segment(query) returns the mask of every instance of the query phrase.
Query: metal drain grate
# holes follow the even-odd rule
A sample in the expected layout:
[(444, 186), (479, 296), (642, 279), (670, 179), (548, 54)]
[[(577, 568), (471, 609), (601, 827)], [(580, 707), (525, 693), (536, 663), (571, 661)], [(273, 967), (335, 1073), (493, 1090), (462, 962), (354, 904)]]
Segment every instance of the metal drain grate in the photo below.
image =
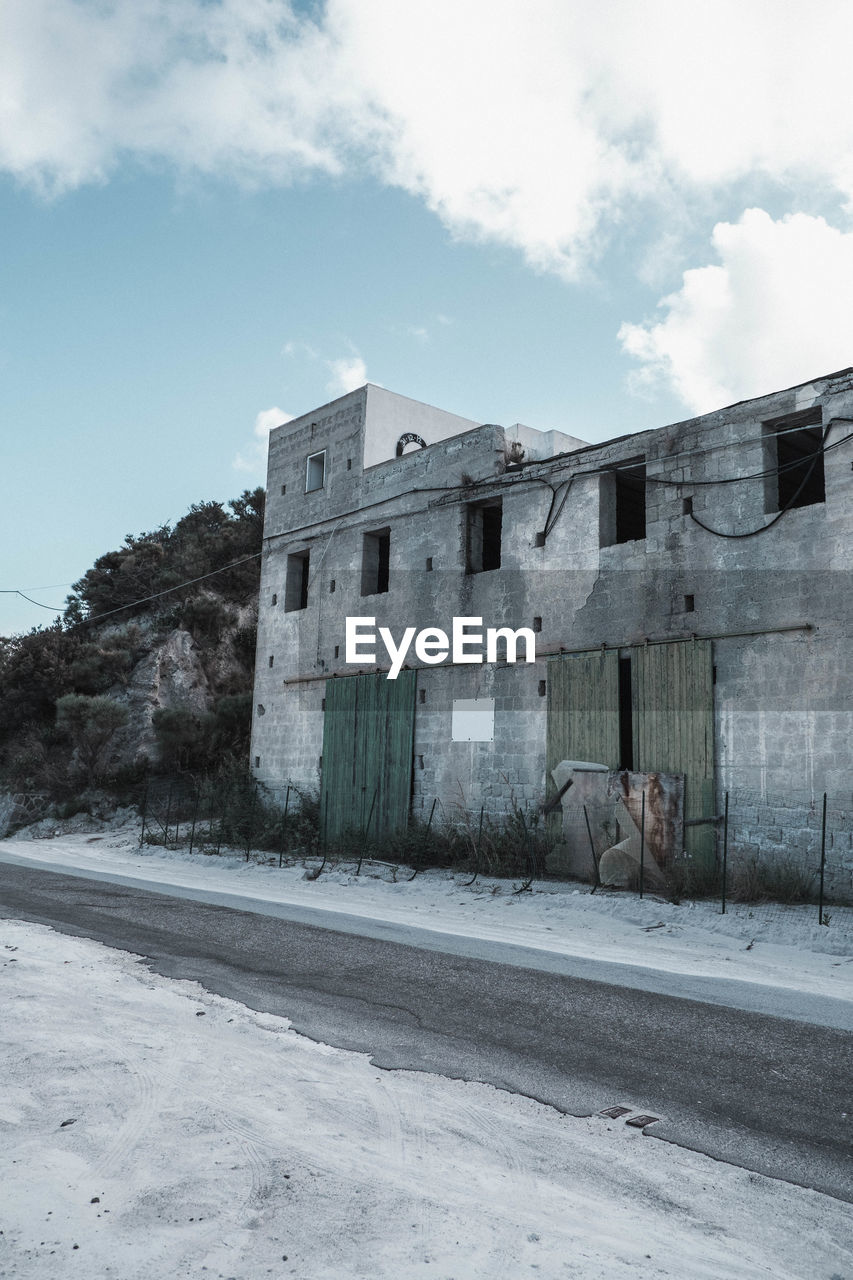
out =
[(603, 1117), (612, 1118), (616, 1119), (629, 1114), (631, 1109), (629, 1108), (616, 1105), (600, 1111), (598, 1114)]
[(653, 1115), (645, 1114), (641, 1114), (628, 1119), (625, 1123), (632, 1127), (642, 1128), (652, 1123), (657, 1122), (660, 1118)]

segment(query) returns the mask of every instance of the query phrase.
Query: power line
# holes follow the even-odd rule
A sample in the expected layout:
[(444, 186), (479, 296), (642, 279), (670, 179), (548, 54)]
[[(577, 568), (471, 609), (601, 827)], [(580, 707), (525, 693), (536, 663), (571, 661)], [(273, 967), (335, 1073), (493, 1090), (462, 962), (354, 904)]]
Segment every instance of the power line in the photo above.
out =
[[(12, 594), (20, 597), (32, 604), (55, 613), (62, 612), (64, 606), (50, 606), (37, 601), (26, 595), (23, 591), (16, 589), (0, 589), (0, 594)], [(60, 584), (64, 586), (69, 584)]]
[(80, 625), (98, 621), (122, 611), (159, 598), (242, 565), (259, 558), (263, 552), (259, 551), (229, 564), (161, 591), (127, 603), (110, 610), (80, 620)]

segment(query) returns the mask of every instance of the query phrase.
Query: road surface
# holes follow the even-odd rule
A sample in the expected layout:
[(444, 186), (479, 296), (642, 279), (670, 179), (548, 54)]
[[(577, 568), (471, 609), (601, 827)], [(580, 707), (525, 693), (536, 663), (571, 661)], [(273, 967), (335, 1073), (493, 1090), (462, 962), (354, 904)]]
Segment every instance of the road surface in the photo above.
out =
[(334, 927), (331, 914), (277, 905), (275, 916), (110, 882), (1, 862), (0, 914), (34, 921), (140, 955), (160, 975), (197, 981), (210, 991), (289, 1019), (298, 1032), (337, 1047), (367, 1052), (380, 1068), (418, 1070), (487, 1083), (533, 1097), (568, 1114), (585, 1115), (620, 1104), (660, 1118), (645, 1133), (747, 1168), (853, 1201), (850, 1149), (853, 1105), (853, 1037), (848, 1029), (805, 1021), (801, 1007), (788, 1018), (696, 998), (697, 981), (689, 983), (690, 999), (668, 991), (644, 990), (613, 979), (622, 966), (584, 964), (584, 976), (565, 972), (523, 948), (503, 947), (501, 960), (479, 956), (469, 940), (444, 935), (438, 948), (421, 931), (397, 929), (395, 939)]

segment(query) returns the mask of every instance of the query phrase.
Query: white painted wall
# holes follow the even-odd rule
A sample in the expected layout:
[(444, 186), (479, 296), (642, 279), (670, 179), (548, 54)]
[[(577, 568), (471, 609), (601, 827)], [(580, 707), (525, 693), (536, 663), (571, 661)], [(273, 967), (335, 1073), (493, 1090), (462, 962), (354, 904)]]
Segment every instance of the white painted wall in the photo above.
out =
[(363, 464), (365, 469), (395, 457), (397, 442), (406, 433), (416, 433), (429, 445), (476, 428), (482, 424), (394, 393), (370, 383), (366, 388), (366, 408), (364, 434), (364, 457)]

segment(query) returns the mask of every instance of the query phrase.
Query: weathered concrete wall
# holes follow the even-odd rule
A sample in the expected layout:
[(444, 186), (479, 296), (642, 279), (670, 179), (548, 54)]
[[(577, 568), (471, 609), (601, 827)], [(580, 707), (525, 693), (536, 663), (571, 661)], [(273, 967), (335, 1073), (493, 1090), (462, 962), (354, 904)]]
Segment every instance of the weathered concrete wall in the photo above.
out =
[[(831, 447), (853, 428), (846, 422), (831, 427), (825, 457), (826, 501), (786, 512), (765, 533), (726, 539), (702, 529), (684, 508), (690, 498), (694, 516), (720, 533), (751, 533), (766, 525), (767, 446), (762, 423), (819, 405), (824, 426), (837, 417), (853, 417), (853, 378), (850, 371), (675, 425), (571, 452), (557, 459), (506, 470), (507, 440), (501, 427), (481, 426), (364, 470), (363, 443), (371, 389), (357, 391), (271, 433), (266, 535), (260, 607), (253, 759), (258, 777), (274, 786), (292, 781), (315, 786), (321, 751), (323, 681), (329, 674), (354, 674), (345, 662), (344, 618), (370, 615), (399, 636), (405, 626), (449, 628), (452, 616), (481, 616), (486, 626), (536, 627), (536, 666), (436, 666), (419, 671), (413, 794), (414, 812), (427, 811), (436, 795), (448, 812), (456, 802), (501, 813), (516, 800), (534, 803), (544, 796), (546, 659), (549, 652), (690, 636), (714, 636), (716, 753), (719, 800), (726, 789), (753, 792), (769, 804), (793, 795), (809, 804), (825, 790), (841, 813), (850, 810), (851, 674), (851, 445)], [(645, 539), (601, 546), (601, 528), (614, 483), (607, 469), (641, 454), (647, 466)], [(503, 503), (501, 568), (466, 574), (466, 507), (497, 498)], [(454, 743), (449, 728), (454, 698), (494, 697), (495, 731), (492, 743)], [(390, 571), (388, 593), (362, 596), (363, 535), (390, 529)], [(288, 555), (310, 553), (308, 607), (288, 612), (284, 608)], [(304, 493), (305, 458), (322, 447), (327, 450), (326, 485), (318, 493)], [(383, 393), (384, 432), (394, 435), (394, 396)], [(541, 546), (549, 513), (554, 524)]]

